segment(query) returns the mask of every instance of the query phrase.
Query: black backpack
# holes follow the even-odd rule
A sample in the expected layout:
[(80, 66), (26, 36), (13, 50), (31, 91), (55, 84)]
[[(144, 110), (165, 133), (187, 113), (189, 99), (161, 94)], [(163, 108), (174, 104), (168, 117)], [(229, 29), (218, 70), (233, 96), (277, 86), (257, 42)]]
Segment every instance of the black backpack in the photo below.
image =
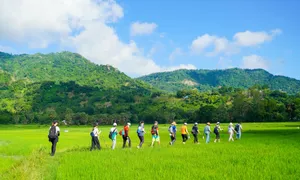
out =
[(220, 133), (218, 131), (218, 127), (215, 127), (214, 129), (214, 133), (216, 134)]
[(240, 127), (238, 123), (235, 127), (235, 131), (238, 132), (239, 132)]
[(56, 130), (56, 126), (51, 126), (51, 128), (50, 128), (48, 137), (51, 139), (53, 139), (57, 138)]
[(115, 133), (116, 129), (115, 127), (114, 131), (110, 131), (109, 135), (109, 139), (113, 140), (112, 139), (112, 135)]

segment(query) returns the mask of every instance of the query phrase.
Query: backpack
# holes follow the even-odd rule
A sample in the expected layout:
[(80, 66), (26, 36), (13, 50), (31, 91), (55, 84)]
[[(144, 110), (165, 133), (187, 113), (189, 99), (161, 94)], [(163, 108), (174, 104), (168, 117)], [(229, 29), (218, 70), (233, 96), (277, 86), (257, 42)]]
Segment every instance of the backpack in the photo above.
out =
[(151, 134), (153, 135), (157, 134), (157, 127), (153, 126), (152, 125)]
[(138, 126), (137, 130), (137, 134), (140, 134), (141, 133), (140, 128), (140, 126)]
[(194, 125), (191, 132), (192, 134), (196, 134), (196, 129)]
[(169, 133), (173, 134), (173, 127), (171, 125), (168, 130), (169, 132)]
[(51, 128), (50, 128), (48, 137), (51, 139), (53, 139), (57, 138), (56, 130), (56, 126), (51, 126)]
[(95, 136), (94, 131), (94, 129), (90, 132), (90, 136), (93, 137)]
[(109, 139), (113, 140), (112, 139), (112, 137), (116, 130), (116, 127), (114, 131), (110, 131), (109, 135)]
[(214, 129), (214, 133), (217, 134), (219, 133), (218, 128), (219, 127), (215, 127)]
[(120, 136), (125, 135), (125, 132), (123, 128), (120, 132), (119, 130), (119, 135), (122, 135)]
[(239, 132), (240, 127), (238, 123), (237, 125), (236, 125), (234, 130), (237, 132)]

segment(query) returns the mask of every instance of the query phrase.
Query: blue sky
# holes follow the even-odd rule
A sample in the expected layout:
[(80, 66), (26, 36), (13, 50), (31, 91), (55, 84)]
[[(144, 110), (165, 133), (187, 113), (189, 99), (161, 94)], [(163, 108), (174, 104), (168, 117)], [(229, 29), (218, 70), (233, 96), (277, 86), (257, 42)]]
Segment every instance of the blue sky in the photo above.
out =
[[(129, 0), (110, 1), (92, 0), (78, 0), (76, 5), (72, 0), (46, 0), (42, 3), (37, 0), (30, 1), (22, 0), (17, 0), (22, 12), (11, 13), (8, 9), (17, 5), (8, 0), (4, 0), (0, 6), (0, 50), (15, 53), (35, 53), (40, 52), (44, 53), (68, 50), (79, 53), (98, 64), (111, 64), (133, 77), (160, 71), (168, 71), (182, 68), (193, 69), (221, 69), (234, 67), (247, 68), (263, 68), (275, 74), (287, 76), (300, 79), (298, 71), (300, 54), (298, 49), (300, 40), (299, 31), (300, 23), (297, 19), (300, 15), (299, 10), (300, 4), (297, 0), (277, 1), (247, 1), (229, 0), (225, 1), (209, 0), (200, 1), (192, 0), (181, 1), (169, 0), (160, 1), (156, 0), (147, 1)], [(11, 25), (4, 26), (7, 22)], [(42, 13), (47, 11), (52, 13)]]

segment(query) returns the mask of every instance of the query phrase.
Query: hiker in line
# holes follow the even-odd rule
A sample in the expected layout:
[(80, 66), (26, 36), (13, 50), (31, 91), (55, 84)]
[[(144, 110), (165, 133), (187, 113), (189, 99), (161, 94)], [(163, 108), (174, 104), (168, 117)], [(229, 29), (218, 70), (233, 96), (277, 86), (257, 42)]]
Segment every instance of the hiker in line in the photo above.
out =
[(92, 142), (90, 150), (91, 152), (92, 150), (97, 148), (99, 150), (101, 149), (99, 139), (99, 135), (100, 133), (98, 129), (98, 123), (95, 123), (92, 130), (91, 135), (91, 139), (92, 137), (91, 142)]
[(224, 130), (222, 128), (221, 130), (220, 124), (218, 121), (214, 129), (214, 134), (215, 132), (216, 137), (214, 141), (214, 143), (219, 142), (220, 142), (220, 131)]
[(125, 148), (126, 144), (127, 140), (128, 142), (129, 149), (131, 146), (131, 141), (129, 135), (129, 129), (131, 125), (132, 124), (128, 122), (124, 127), (122, 131), (123, 144), (123, 148)]
[(160, 144), (160, 140), (159, 133), (158, 122), (156, 121), (155, 120), (154, 124), (151, 129), (152, 139), (151, 147), (153, 147), (155, 142), (158, 142), (159, 146)]
[(206, 143), (208, 144), (210, 141), (210, 132), (211, 134), (210, 126), (210, 122), (207, 122), (207, 124), (204, 129), (204, 132), (206, 136)]
[(199, 144), (198, 139), (199, 130), (198, 127), (198, 123), (196, 122), (192, 128), (192, 131), (191, 131), (194, 137), (194, 143), (195, 143)]
[(236, 137), (237, 141), (239, 139), (241, 139), (242, 131), (242, 126), (240, 121), (235, 127), (235, 131), (237, 132)]
[(181, 132), (183, 143), (184, 145), (188, 139), (189, 131), (188, 133), (187, 127), (187, 123), (183, 123), (185, 124), (181, 127)]
[(174, 120), (171, 124), (170, 128), (169, 126), (169, 131), (171, 140), (170, 145), (173, 145), (175, 143), (176, 139), (176, 132), (177, 130), (176, 125), (177, 125), (175, 121)]
[(145, 135), (144, 126), (144, 121), (141, 121), (139, 124), (137, 131), (137, 134), (140, 140), (140, 143), (137, 147), (138, 149), (141, 148), (144, 142), (144, 133)]
[(116, 139), (118, 130), (117, 129), (117, 123), (113, 123), (113, 126), (110, 130), (109, 138), (112, 140), (112, 147), (111, 145), (112, 150), (114, 150), (116, 145)]
[(234, 141), (234, 137), (233, 139), (234, 133), (236, 133), (236, 132), (233, 127), (233, 125), (234, 124), (230, 123), (228, 128), (229, 138), (229, 142), (232, 141)]
[(60, 136), (60, 128), (56, 125), (58, 125), (58, 122), (57, 121), (53, 121), (52, 124), (51, 128), (50, 126), (48, 137), (49, 141), (50, 142), (52, 143), (51, 152), (51, 156), (54, 156), (56, 151), (56, 145), (59, 139), (58, 137)]

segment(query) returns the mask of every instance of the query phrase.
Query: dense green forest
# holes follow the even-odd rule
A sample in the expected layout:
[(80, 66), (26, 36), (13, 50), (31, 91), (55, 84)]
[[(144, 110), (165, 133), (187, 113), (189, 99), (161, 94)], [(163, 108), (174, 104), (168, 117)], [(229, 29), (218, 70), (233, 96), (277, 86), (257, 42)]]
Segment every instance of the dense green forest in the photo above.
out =
[[(122, 124), (129, 121), (135, 123), (141, 120), (150, 123), (157, 120), (161, 123), (167, 123), (173, 120), (180, 122), (205, 122), (209, 121), (214, 122), (218, 121), (225, 122), (234, 121), (253, 122), (295, 121), (300, 120), (300, 93), (291, 94), (278, 90), (270, 90), (267, 85), (254, 85), (249, 88), (236, 88), (234, 84), (211, 89), (203, 92), (196, 89), (190, 89), (183, 86), (181, 90), (171, 93), (155, 89), (146, 83), (129, 77), (110, 66), (96, 65), (77, 54), (68, 52), (45, 54), (23, 55), (12, 55), (0, 52), (0, 124), (10, 124), (49, 123), (53, 120), (65, 121), (69, 124), (77, 125), (84, 124), (90, 124), (96, 121), (105, 124), (111, 124), (114, 120)], [(290, 82), (291, 86), (295, 86), (295, 80), (282, 77), (278, 77)], [(255, 74), (259, 80), (259, 73)]]
[(141, 77), (137, 79), (139, 79), (149, 83), (154, 87), (168, 92), (176, 92), (182, 89), (197, 89), (201, 91), (210, 91), (218, 88), (223, 86), (237, 88), (249, 88), (255, 85), (267, 85), (270, 89), (275, 90), (279, 90), (284, 91), (290, 94), (294, 94), (299, 92), (300, 86), (300, 81), (298, 80), (282, 76), (275, 76), (262, 69), (248, 70), (249, 69), (243, 70), (244, 69), (233, 68), (235, 69), (217, 70), (179, 70), (171, 72), (165, 72), (157, 73), (146, 76)]

